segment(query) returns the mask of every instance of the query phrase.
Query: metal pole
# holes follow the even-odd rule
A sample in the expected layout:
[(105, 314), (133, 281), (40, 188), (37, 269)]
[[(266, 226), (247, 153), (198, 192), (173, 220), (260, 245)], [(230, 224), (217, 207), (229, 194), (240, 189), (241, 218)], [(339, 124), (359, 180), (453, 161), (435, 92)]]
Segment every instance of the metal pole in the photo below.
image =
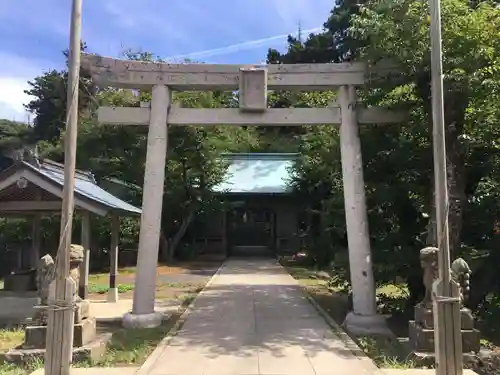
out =
[(53, 302), (49, 303), (53, 308), (49, 310), (45, 362), (45, 375), (69, 375), (72, 355), (74, 312), (72, 307), (75, 285), (69, 276), (70, 264), (69, 255), (70, 251), (74, 205), (75, 171), (78, 119), (78, 102), (81, 47), (81, 22), (82, 0), (72, 0), (71, 20), (67, 94), (65, 146), (64, 182), (60, 234), (60, 242), (56, 262), (56, 274), (54, 283), (51, 285)]
[(431, 58), (432, 104), (433, 126), (433, 144), (435, 191), (436, 223), (437, 227), (439, 279), (435, 282), (433, 290), (434, 306), (436, 374), (441, 375), (457, 375), (462, 374), (463, 369), (461, 344), (459, 307), (456, 290), (450, 276), (450, 259), (448, 213), (448, 200), (445, 131), (442, 56), (441, 21), (440, 0), (430, 0), (430, 24)]

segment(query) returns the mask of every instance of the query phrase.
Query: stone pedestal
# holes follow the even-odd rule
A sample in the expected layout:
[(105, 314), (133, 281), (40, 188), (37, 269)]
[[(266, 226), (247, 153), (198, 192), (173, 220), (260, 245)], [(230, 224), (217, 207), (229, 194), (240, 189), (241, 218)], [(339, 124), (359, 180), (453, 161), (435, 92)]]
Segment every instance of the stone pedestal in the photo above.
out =
[[(75, 318), (73, 346), (76, 348), (84, 346), (96, 338), (96, 319), (89, 316), (90, 306), (90, 302), (86, 300), (78, 301), (75, 311)], [(47, 325), (45, 324), (46, 320), (45, 318), (46, 314), (46, 310), (41, 310), (36, 317), (36, 322), (32, 325), (27, 326), (25, 330), (25, 338), (23, 346), (24, 349), (44, 349), (46, 344)]]
[[(409, 339), (412, 349), (417, 352), (426, 353), (431, 353), (435, 352), (434, 339), (433, 309), (420, 306), (415, 306), (415, 320), (409, 322)], [(474, 320), (471, 311), (465, 308), (461, 308), (461, 325), (462, 345), (463, 353), (476, 353), (480, 351), (480, 335), (478, 330), (474, 329)]]
[[(78, 348), (90, 343), (96, 336), (96, 318), (88, 318), (74, 325), (74, 330), (73, 347)], [(27, 326), (25, 330), (25, 340), (23, 346), (24, 349), (44, 349), (46, 345), (47, 326)]]
[[(89, 301), (85, 300), (78, 302), (75, 312), (75, 319), (72, 358), (73, 362), (88, 361), (94, 362), (99, 360), (105, 355), (107, 346), (113, 334), (107, 333), (96, 334), (96, 319), (89, 316)], [(40, 310), (36, 315), (33, 324), (26, 327), (24, 344), (7, 352), (0, 353), (0, 363), (2, 361), (24, 365), (28, 365), (35, 359), (43, 360), (46, 352), (46, 345), (47, 325), (43, 319), (46, 318), (46, 310)]]

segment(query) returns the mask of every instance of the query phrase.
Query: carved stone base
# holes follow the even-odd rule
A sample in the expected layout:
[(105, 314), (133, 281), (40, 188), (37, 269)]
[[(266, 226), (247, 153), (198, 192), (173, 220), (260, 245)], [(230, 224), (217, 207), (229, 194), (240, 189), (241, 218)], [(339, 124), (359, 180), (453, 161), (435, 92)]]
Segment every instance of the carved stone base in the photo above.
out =
[[(412, 349), (418, 352), (434, 352), (435, 348), (434, 343), (434, 329), (425, 328), (414, 321), (409, 321), (409, 342)], [(462, 339), (462, 349), (463, 353), (479, 352), (480, 348), (480, 334), (478, 330), (474, 329), (461, 329)]]
[(149, 314), (134, 314), (132, 312), (125, 314), (122, 320), (122, 324), (124, 328), (130, 329), (141, 328), (153, 328), (157, 327), (161, 324), (164, 317), (162, 313), (158, 312), (154, 312)]
[(347, 315), (344, 321), (343, 326), (348, 332), (356, 336), (373, 335), (377, 335), (390, 336), (391, 332), (388, 327), (386, 320), (383, 316), (379, 315), (364, 316), (356, 314), (350, 311)]
[[(414, 310), (415, 314), (415, 322), (424, 328), (433, 330), (434, 326), (434, 322), (433, 311), (432, 309), (419, 306), (416, 306)], [(470, 310), (463, 307), (460, 312), (461, 314), (461, 330), (474, 330), (474, 319)]]
[[(92, 341), (96, 336), (96, 318), (89, 318), (83, 320), (74, 326), (74, 332), (73, 347), (81, 347)], [(25, 330), (25, 339), (23, 348), (28, 349), (44, 349), (46, 345), (47, 326), (27, 326)]]

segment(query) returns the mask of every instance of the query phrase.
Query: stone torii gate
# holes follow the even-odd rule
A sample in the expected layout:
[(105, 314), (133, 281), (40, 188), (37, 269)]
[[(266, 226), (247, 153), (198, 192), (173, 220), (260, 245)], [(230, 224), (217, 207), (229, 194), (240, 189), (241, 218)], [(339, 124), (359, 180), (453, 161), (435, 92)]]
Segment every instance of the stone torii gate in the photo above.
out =
[[(268, 65), (173, 64), (119, 60), (86, 54), (81, 61), (99, 84), (121, 88), (153, 90), (151, 104), (139, 108), (119, 107), (100, 107), (98, 113), (99, 122), (107, 124), (149, 126), (144, 183), (136, 281), (132, 312), (123, 317), (124, 327), (153, 327), (161, 324), (161, 315), (154, 311), (156, 275), (169, 126), (212, 126), (216, 125), (253, 126), (266, 125), (283, 126), (320, 125), (325, 124), (340, 125), (341, 152), (346, 220), (349, 249), (350, 274), (353, 293), (353, 311), (348, 314), (344, 326), (354, 334), (387, 333), (385, 319), (376, 313), (376, 299), (371, 254), (358, 124), (374, 124), (404, 122), (404, 116), (381, 108), (366, 108), (357, 104), (356, 87), (365, 84), (369, 69), (364, 63)], [(273, 109), (267, 108), (267, 89), (305, 91), (338, 89), (337, 102), (328, 108), (297, 108)], [(172, 90), (223, 91), (239, 90), (239, 108), (198, 109), (171, 107)]]

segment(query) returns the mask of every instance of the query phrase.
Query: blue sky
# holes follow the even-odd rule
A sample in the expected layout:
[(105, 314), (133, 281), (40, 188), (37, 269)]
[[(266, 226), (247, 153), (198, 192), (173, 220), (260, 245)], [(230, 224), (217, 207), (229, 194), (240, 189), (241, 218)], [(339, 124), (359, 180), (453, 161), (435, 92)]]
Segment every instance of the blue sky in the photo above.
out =
[[(108, 56), (119, 56), (125, 48), (141, 49), (163, 57), (179, 59), (188, 58), (209, 63), (260, 63), (265, 60), (268, 47), (283, 50), (286, 46), (286, 34), (297, 34), (298, 24), (305, 31), (321, 28), (334, 4), (334, 0), (134, 0), (84, 0), (82, 38), (87, 42), (90, 52)], [(0, 0), (0, 117), (22, 121), (28, 120), (28, 116), (23, 110), (22, 104), (30, 100), (23, 92), (28, 87), (25, 82), (50, 69), (63, 67), (64, 58), (61, 52), (69, 46), (69, 21), (71, 0)]]

